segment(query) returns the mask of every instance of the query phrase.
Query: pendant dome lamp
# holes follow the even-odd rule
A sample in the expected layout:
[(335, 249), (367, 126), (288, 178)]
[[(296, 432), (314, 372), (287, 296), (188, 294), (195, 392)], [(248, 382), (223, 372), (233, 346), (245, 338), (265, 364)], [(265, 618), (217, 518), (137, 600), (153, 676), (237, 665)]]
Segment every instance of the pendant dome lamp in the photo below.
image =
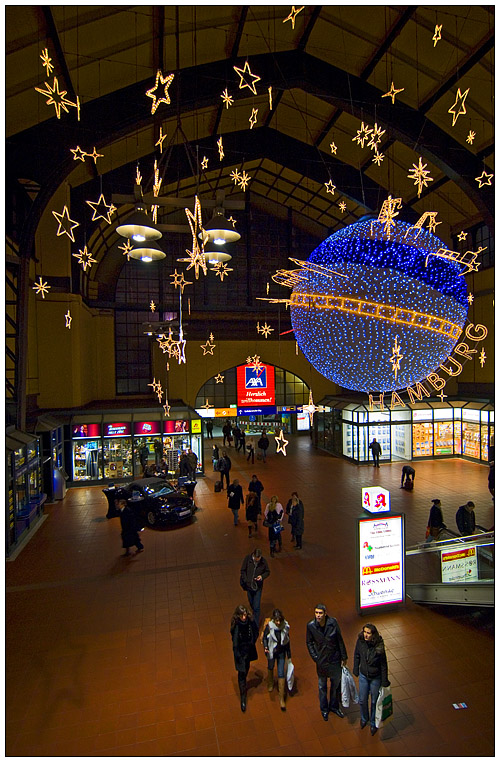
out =
[(137, 203), (134, 211), (126, 221), (116, 227), (116, 232), (121, 236), (132, 240), (138, 243), (142, 243), (146, 241), (152, 241), (160, 239), (163, 236), (161, 232), (147, 215), (144, 210), (144, 205), (141, 203)]
[(143, 242), (133, 246), (129, 253), (129, 257), (145, 262), (149, 262), (164, 259), (166, 255), (156, 242), (151, 240)]
[[(229, 220), (226, 219), (221, 209), (215, 209), (214, 215), (207, 224), (203, 226), (203, 230), (208, 235), (209, 241), (212, 241), (219, 245), (230, 242), (234, 242), (240, 239), (241, 235), (235, 230)], [(203, 236), (203, 232), (198, 234), (201, 239)]]
[(204, 254), (208, 264), (216, 264), (220, 262), (227, 262), (232, 258), (223, 245), (218, 245), (213, 241), (208, 240), (204, 247)]

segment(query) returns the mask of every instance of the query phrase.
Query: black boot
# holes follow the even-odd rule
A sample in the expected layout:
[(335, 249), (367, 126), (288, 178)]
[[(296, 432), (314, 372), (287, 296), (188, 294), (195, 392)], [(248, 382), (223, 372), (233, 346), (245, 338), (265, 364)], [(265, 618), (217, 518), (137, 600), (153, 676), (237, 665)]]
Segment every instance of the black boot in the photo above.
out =
[(241, 711), (244, 712), (246, 711), (246, 704), (247, 692), (246, 683), (244, 686), (240, 685), (240, 701)]

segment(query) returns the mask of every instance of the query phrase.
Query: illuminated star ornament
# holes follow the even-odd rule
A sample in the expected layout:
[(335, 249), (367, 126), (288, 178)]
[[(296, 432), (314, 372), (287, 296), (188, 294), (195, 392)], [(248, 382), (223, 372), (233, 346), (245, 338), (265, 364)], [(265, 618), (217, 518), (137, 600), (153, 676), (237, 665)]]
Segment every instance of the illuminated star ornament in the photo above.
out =
[(43, 65), (46, 69), (46, 74), (48, 78), (51, 74), (54, 67), (51, 61), (53, 60), (49, 56), (48, 52), (48, 48), (44, 48), (41, 53), (40, 56)]
[(247, 365), (251, 365), (255, 373), (259, 373), (263, 367), (262, 363), (260, 361), (260, 356), (256, 355), (252, 356), (254, 357), (247, 357)]
[(372, 163), (376, 163), (379, 167), (385, 157), (385, 154), (376, 151), (372, 159)]
[(438, 41), (442, 39), (441, 33), (442, 29), (442, 25), (437, 25), (436, 23), (435, 27), (434, 34), (433, 38), (434, 46), (435, 47)]
[(331, 153), (336, 155), (338, 149), (335, 143), (333, 141), (330, 144)]
[(151, 299), (150, 305), (150, 309), (152, 313), (154, 313), (156, 309), (156, 305), (154, 301), (152, 300)]
[(442, 389), (439, 395), (436, 395), (442, 400), (440, 401), (444, 402), (444, 398), (447, 398), (448, 395), (444, 394), (444, 389)]
[(426, 169), (427, 164), (422, 164), (422, 157), (419, 157), (418, 165), (413, 164), (407, 177), (414, 180), (414, 185), (418, 186), (417, 196), (420, 197), (423, 187), (427, 187), (429, 182), (433, 181), (433, 178), (427, 175), (430, 175), (430, 171)]
[(476, 134), (474, 131), (470, 130), (466, 139), (466, 142), (472, 145), (476, 136)]
[(324, 183), (326, 190), (327, 193), (332, 193), (330, 194), (334, 195), (335, 189), (336, 187), (330, 179), (328, 182)]
[(468, 233), (462, 230), (458, 235), (457, 237), (459, 241), (464, 241), (467, 237), (467, 235)]
[(311, 428), (313, 424), (313, 418), (314, 414), (319, 408), (314, 404), (313, 399), (312, 390), (310, 390), (309, 396), (309, 400), (308, 405), (302, 406), (302, 412), (309, 414), (310, 423)]
[(492, 174), (488, 174), (484, 169), (482, 173), (482, 174), (474, 179), (479, 183), (479, 188), (481, 188), (485, 185), (490, 185), (491, 187), (491, 181), (494, 175)]
[(74, 236), (73, 229), (79, 226), (79, 223), (70, 219), (69, 215), (69, 211), (66, 204), (63, 208), (62, 214), (55, 211), (52, 211), (53, 216), (55, 217), (59, 224), (57, 232), (57, 237), (65, 234), (74, 242), (75, 240)]
[(345, 202), (343, 201), (341, 201), (338, 205), (342, 213), (344, 213), (346, 210), (347, 206)]
[(219, 158), (221, 162), (224, 157), (224, 153), (223, 146), (222, 136), (220, 136), (217, 142), (217, 146), (219, 151)]
[(130, 239), (126, 239), (128, 240), (122, 245), (117, 247), (119, 248), (118, 249), (122, 251), (123, 255), (127, 256), (127, 261), (131, 260), (130, 259), (130, 253), (133, 249), (133, 247), (131, 244)]
[(239, 186), (244, 190), (246, 190), (246, 187), (251, 179), (250, 175), (247, 174), (245, 170), (243, 170), (243, 172), (241, 176), (240, 175)]
[[(174, 78), (174, 74), (164, 75), (162, 74), (161, 70), (157, 70), (155, 85), (146, 92), (146, 96), (153, 99), (153, 103), (151, 107), (151, 113), (154, 114), (160, 103), (170, 104), (171, 100), (168, 91), (170, 85)], [(161, 84), (164, 88), (164, 94), (157, 98), (156, 92)]]
[(479, 356), (479, 361), (481, 365), (481, 367), (483, 367), (487, 358), (484, 347), (483, 347)]
[(251, 116), (249, 117), (250, 129), (252, 129), (255, 125), (257, 121), (258, 108), (252, 108)]
[(233, 228), (236, 228), (237, 221), (231, 216), (227, 218), (229, 222), (231, 222), (233, 226)]
[(40, 294), (41, 292), (43, 300), (45, 298), (45, 294), (49, 292), (50, 286), (48, 286), (47, 282), (43, 282), (41, 275), (39, 278), (39, 283), (35, 282), (32, 288), (35, 290), (36, 294)]
[(83, 250), (80, 249), (77, 254), (72, 254), (73, 257), (77, 258), (78, 262), (82, 267), (83, 271), (86, 272), (88, 266), (90, 268), (92, 264), (97, 262), (97, 260), (93, 258), (92, 253), (88, 252), (87, 245), (85, 245)]
[(274, 331), (266, 322), (261, 327), (259, 321), (257, 324), (257, 332), (262, 334), (263, 335), (265, 339), (267, 339), (270, 333)]
[(78, 145), (75, 149), (71, 149), (69, 150), (73, 153), (74, 161), (79, 160), (83, 162), (85, 161), (85, 156), (89, 155), (81, 149)]
[(215, 375), (215, 382), (218, 383), (223, 383), (224, 379), (224, 375), (223, 375), (219, 373), (216, 377)]
[(106, 204), (105, 199), (102, 192), (97, 202), (86, 201), (87, 205), (91, 207), (93, 211), (92, 221), (102, 219), (111, 225), (111, 215), (116, 211), (116, 207), (111, 203), (110, 205)]
[(177, 273), (177, 269), (168, 277), (174, 278), (173, 284), (174, 288), (181, 287), (181, 294), (183, 294), (184, 288), (187, 285), (192, 285), (192, 282), (186, 281), (184, 277), (184, 273)]
[(390, 90), (386, 93), (381, 96), (383, 98), (387, 97), (391, 97), (392, 101), (392, 105), (394, 105), (395, 101), (395, 96), (399, 93), (405, 90), (403, 89), (405, 88), (396, 89), (394, 85), (394, 82), (392, 80)]
[[(260, 81), (261, 77), (252, 73), (250, 69), (248, 61), (246, 61), (243, 69), (233, 66), (233, 69), (237, 72), (240, 77), (239, 89), (243, 89), (247, 86), (255, 96), (257, 93), (255, 86), (256, 82)], [(246, 74), (249, 77), (246, 80)]]
[(69, 101), (65, 96), (67, 95), (67, 90), (60, 91), (57, 77), (54, 76), (53, 87), (51, 88), (49, 83), (44, 82), (46, 89), (36, 87), (33, 89), (42, 94), (48, 96), (46, 103), (46, 105), (54, 105), (57, 118), (61, 119), (61, 108), (67, 113), (69, 113), (67, 106), (73, 107), (77, 109), (77, 117), (80, 121), (80, 104), (78, 96), (76, 102)]
[(200, 346), (203, 350), (203, 355), (209, 354), (213, 355), (213, 349), (214, 351), (216, 345), (212, 342), (214, 338), (212, 333), (211, 333), (208, 340), (207, 341), (204, 345), (200, 345)]
[(163, 395), (163, 391), (160, 380), (158, 383), (154, 377), (153, 382), (147, 385), (153, 387), (153, 391), (157, 396), (160, 403)]
[(224, 262), (217, 262), (210, 270), (216, 273), (216, 277), (220, 277), (222, 283), (223, 279), (224, 281), (224, 277), (227, 277), (229, 272), (233, 271), (233, 268), (229, 268)]
[(163, 409), (165, 417), (169, 417), (170, 415), (170, 410), (171, 406), (168, 404), (168, 400), (165, 401), (167, 402), (163, 405)]
[(394, 344), (392, 348), (392, 354), (389, 359), (392, 365), (392, 369), (394, 373), (395, 380), (397, 380), (398, 370), (400, 370), (400, 363), (404, 355), (400, 352), (401, 346), (398, 342), (398, 338), (397, 335), (394, 339)]
[(280, 430), (279, 436), (275, 436), (276, 446), (276, 454), (282, 452), (285, 457), (286, 455), (286, 447), (288, 444), (288, 440), (285, 440), (283, 434), (283, 430)]
[(212, 407), (213, 407), (209, 402), (207, 398), (205, 404), (200, 407), (202, 407), (208, 410), (209, 409)]
[(70, 313), (70, 312), (69, 308), (67, 312), (64, 316), (65, 318), (65, 327), (69, 329), (71, 329), (71, 325), (72, 317)]
[(372, 148), (373, 150), (377, 150), (377, 147), (381, 140), (382, 135), (387, 131), (381, 129), (376, 122), (372, 130), (370, 140), (368, 143), (368, 147)]
[(162, 154), (163, 150), (163, 143), (167, 136), (167, 132), (163, 136), (162, 127), (160, 124), (159, 138), (155, 144), (155, 146), (160, 146), (160, 151)]
[(233, 105), (234, 99), (228, 92), (227, 88), (226, 87), (220, 97), (228, 110), (229, 106)]
[(95, 164), (97, 164), (97, 158), (101, 158), (105, 155), (101, 154), (98, 154), (95, 145), (92, 153), (85, 154), (93, 159)]
[(294, 6), (292, 6), (291, 11), (288, 16), (284, 19), (282, 23), (286, 23), (287, 21), (291, 21), (292, 27), (293, 30), (295, 26), (295, 24), (296, 16), (303, 10), (305, 6), (301, 6), (297, 8)]
[(364, 122), (361, 122), (361, 126), (356, 135), (352, 138), (352, 142), (356, 141), (362, 147), (364, 147), (365, 142), (369, 137), (374, 130), (368, 126), (370, 125), (365, 125)]
[(207, 169), (208, 165), (208, 158), (205, 156), (204, 156), (201, 162), (201, 167), (203, 170)]
[(473, 303), (474, 299), (474, 295), (471, 293), (469, 293), (467, 297), (467, 300), (470, 306)]
[(230, 176), (233, 181), (235, 185), (240, 183), (242, 177), (238, 169), (234, 169), (236, 170), (231, 171)]
[(457, 120), (459, 116), (467, 113), (465, 106), (465, 101), (470, 89), (469, 87), (462, 95), (460, 88), (457, 89), (456, 98), (454, 103), (447, 112), (453, 114), (452, 126), (455, 126)]
[[(207, 236), (202, 226), (201, 204), (198, 197), (195, 195), (195, 207), (193, 213), (186, 206), (185, 211), (192, 234), (192, 250), (185, 250), (189, 257), (177, 260), (191, 263), (187, 267), (188, 270), (194, 267), (195, 271), (195, 278), (199, 279), (199, 272), (200, 266), (205, 276), (207, 273), (207, 266), (204, 254), (203, 247), (207, 240)], [(200, 249), (198, 236), (199, 232), (203, 235), (203, 241)]]

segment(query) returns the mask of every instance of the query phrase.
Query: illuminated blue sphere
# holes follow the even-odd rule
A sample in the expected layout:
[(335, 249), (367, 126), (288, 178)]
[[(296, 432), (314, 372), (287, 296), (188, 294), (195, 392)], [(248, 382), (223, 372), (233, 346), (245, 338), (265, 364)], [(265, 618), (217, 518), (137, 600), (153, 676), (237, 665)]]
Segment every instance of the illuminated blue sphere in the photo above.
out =
[(397, 221), (389, 239), (382, 235), (382, 225), (375, 219), (356, 223), (334, 233), (312, 252), (296, 280), (291, 296), (291, 320), (297, 342), (309, 362), (325, 377), (347, 389), (367, 392), (381, 392), (402, 389), (422, 380), (445, 360), (459, 340), (467, 315), (467, 287), (462, 275), (463, 266), (451, 259), (431, 255), (448, 248), (439, 238), (424, 229), (417, 231), (407, 223)]

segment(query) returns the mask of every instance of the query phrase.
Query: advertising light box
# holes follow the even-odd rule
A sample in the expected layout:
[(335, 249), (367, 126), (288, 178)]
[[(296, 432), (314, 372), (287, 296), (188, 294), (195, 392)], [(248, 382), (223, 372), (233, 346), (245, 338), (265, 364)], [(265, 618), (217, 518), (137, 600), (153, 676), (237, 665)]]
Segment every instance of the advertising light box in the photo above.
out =
[(405, 574), (404, 563), (405, 557), (404, 514), (391, 514), (389, 515), (373, 516), (358, 519), (357, 548), (358, 569), (357, 574), (357, 587), (358, 609), (361, 611), (375, 607), (392, 606), (405, 601)]
[(237, 367), (237, 403), (238, 407), (252, 407), (275, 406), (275, 383), (274, 366), (264, 364), (257, 370), (251, 365), (243, 365)]
[(478, 581), (477, 548), (474, 546), (455, 551), (441, 551), (441, 571), (443, 583), (457, 583), (462, 582), (467, 583), (473, 581)]
[(189, 421), (179, 420), (168, 420), (164, 421), (164, 432), (167, 434), (173, 434), (180, 433), (189, 432)]
[(390, 492), (387, 490), (379, 486), (375, 486), (371, 487), (366, 487), (362, 488), (362, 508), (371, 513), (381, 513), (390, 511)]
[(91, 423), (87, 424), (74, 424), (72, 427), (72, 438), (91, 438), (100, 437), (101, 432), (101, 428), (100, 424), (96, 423)]
[(130, 436), (131, 430), (131, 425), (128, 421), (127, 423), (114, 423), (104, 424), (104, 437), (115, 437)]
[(160, 434), (160, 421), (154, 421), (150, 422), (134, 422), (134, 434), (137, 436), (149, 436), (153, 435)]
[(253, 406), (237, 408), (237, 416), (258, 415), (271, 416), (276, 414), (277, 410), (276, 406), (272, 406), (268, 405), (268, 406), (253, 407)]

